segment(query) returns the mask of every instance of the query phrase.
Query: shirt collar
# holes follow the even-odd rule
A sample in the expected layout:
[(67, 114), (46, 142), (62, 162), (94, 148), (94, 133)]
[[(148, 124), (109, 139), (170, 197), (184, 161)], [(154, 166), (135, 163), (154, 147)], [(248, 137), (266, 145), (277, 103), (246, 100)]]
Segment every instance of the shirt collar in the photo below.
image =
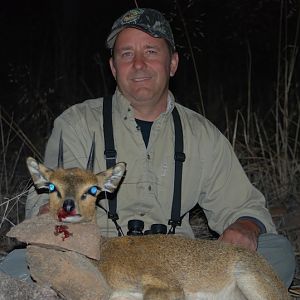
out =
[[(115, 101), (115, 104), (117, 109), (123, 117), (127, 117), (132, 116), (133, 118), (133, 108), (130, 103), (124, 95), (120, 92), (118, 88), (117, 87), (115, 93), (113, 97), (113, 101)], [(171, 91), (168, 91), (168, 98), (167, 107), (166, 111), (161, 114), (162, 115), (166, 115), (170, 113), (173, 109), (175, 105), (175, 99)]]

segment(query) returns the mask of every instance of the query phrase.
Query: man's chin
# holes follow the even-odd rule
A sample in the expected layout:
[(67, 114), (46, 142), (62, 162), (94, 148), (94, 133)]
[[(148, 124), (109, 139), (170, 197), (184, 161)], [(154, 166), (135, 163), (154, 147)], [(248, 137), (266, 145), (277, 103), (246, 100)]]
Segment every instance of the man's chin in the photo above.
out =
[(132, 104), (137, 103), (145, 103), (149, 102), (153, 99), (154, 95), (150, 88), (141, 87), (136, 89), (135, 90), (135, 91), (125, 96)]

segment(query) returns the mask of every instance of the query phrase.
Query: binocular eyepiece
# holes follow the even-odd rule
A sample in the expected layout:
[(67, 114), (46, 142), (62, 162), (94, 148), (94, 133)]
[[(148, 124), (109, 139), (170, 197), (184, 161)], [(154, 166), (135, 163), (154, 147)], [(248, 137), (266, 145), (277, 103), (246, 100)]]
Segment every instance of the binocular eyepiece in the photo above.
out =
[(144, 222), (140, 220), (129, 220), (128, 223), (128, 230), (127, 235), (135, 235), (133, 236), (143, 235), (144, 226)]
[(137, 236), (141, 235), (156, 234), (167, 234), (167, 226), (163, 224), (152, 224), (149, 230), (145, 230), (143, 233), (144, 227), (144, 222), (141, 220), (129, 220), (128, 223), (128, 230), (127, 235)]

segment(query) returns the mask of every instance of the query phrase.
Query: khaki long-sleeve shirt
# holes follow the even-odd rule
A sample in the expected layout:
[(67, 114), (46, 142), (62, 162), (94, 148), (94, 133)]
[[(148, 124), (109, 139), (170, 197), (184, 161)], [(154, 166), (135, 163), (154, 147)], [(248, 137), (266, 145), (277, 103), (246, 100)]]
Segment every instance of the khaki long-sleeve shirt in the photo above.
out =
[[(131, 105), (118, 90), (113, 96), (112, 113), (114, 140), (117, 153), (117, 161), (124, 161), (127, 165), (127, 173), (118, 193), (117, 212), (120, 218), (118, 222), (126, 234), (128, 219), (139, 219), (145, 221), (145, 229), (149, 228), (151, 224), (157, 223), (168, 224), (171, 214), (174, 179), (174, 127), (172, 115), (172, 110), (176, 104), (182, 122), (186, 160), (183, 164), (181, 215), (189, 211), (198, 203), (204, 209), (210, 228), (220, 234), (231, 224), (239, 218), (245, 216), (256, 218), (265, 225), (267, 232), (277, 232), (268, 211), (265, 207), (265, 198), (249, 181), (238, 160), (228, 140), (221, 134), (217, 128), (201, 115), (175, 102), (173, 96), (170, 91), (167, 110), (158, 117), (153, 123), (147, 149), (144, 142), (139, 128), (136, 123)], [(45, 165), (55, 168), (57, 163), (59, 136), (62, 130), (64, 145), (64, 167), (83, 167), (85, 169), (94, 133), (96, 138), (96, 155), (94, 172), (98, 172), (107, 169), (104, 154), (103, 119), (102, 114), (103, 102), (101, 98), (90, 100), (74, 105), (61, 114), (55, 121), (53, 131), (46, 148), (45, 159)], [(97, 221), (105, 233), (110, 236), (116, 236), (117, 232), (112, 221), (108, 220), (104, 211), (97, 207)], [(47, 196), (38, 196), (33, 192), (27, 199), (27, 216), (36, 214), (39, 206), (47, 201)], [(182, 222), (182, 226), (176, 228), (176, 233), (182, 233), (193, 237), (188, 212)], [(108, 199), (103, 199), (100, 203), (108, 209)]]

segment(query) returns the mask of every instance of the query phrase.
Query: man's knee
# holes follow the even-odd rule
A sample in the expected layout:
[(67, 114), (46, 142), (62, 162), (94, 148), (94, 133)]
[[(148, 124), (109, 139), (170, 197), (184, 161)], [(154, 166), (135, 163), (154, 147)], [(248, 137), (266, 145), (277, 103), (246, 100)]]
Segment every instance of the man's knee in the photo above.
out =
[(294, 275), (296, 264), (294, 252), (291, 244), (287, 238), (281, 235), (273, 234), (262, 234), (259, 238), (258, 243), (258, 247), (257, 251), (266, 258), (266, 259), (277, 273), (288, 288), (292, 282)]
[(26, 253), (26, 249), (15, 249), (7, 255), (5, 259), (0, 263), (0, 272), (2, 272), (20, 280), (26, 282), (32, 282), (29, 271), (27, 265), (25, 254)]

